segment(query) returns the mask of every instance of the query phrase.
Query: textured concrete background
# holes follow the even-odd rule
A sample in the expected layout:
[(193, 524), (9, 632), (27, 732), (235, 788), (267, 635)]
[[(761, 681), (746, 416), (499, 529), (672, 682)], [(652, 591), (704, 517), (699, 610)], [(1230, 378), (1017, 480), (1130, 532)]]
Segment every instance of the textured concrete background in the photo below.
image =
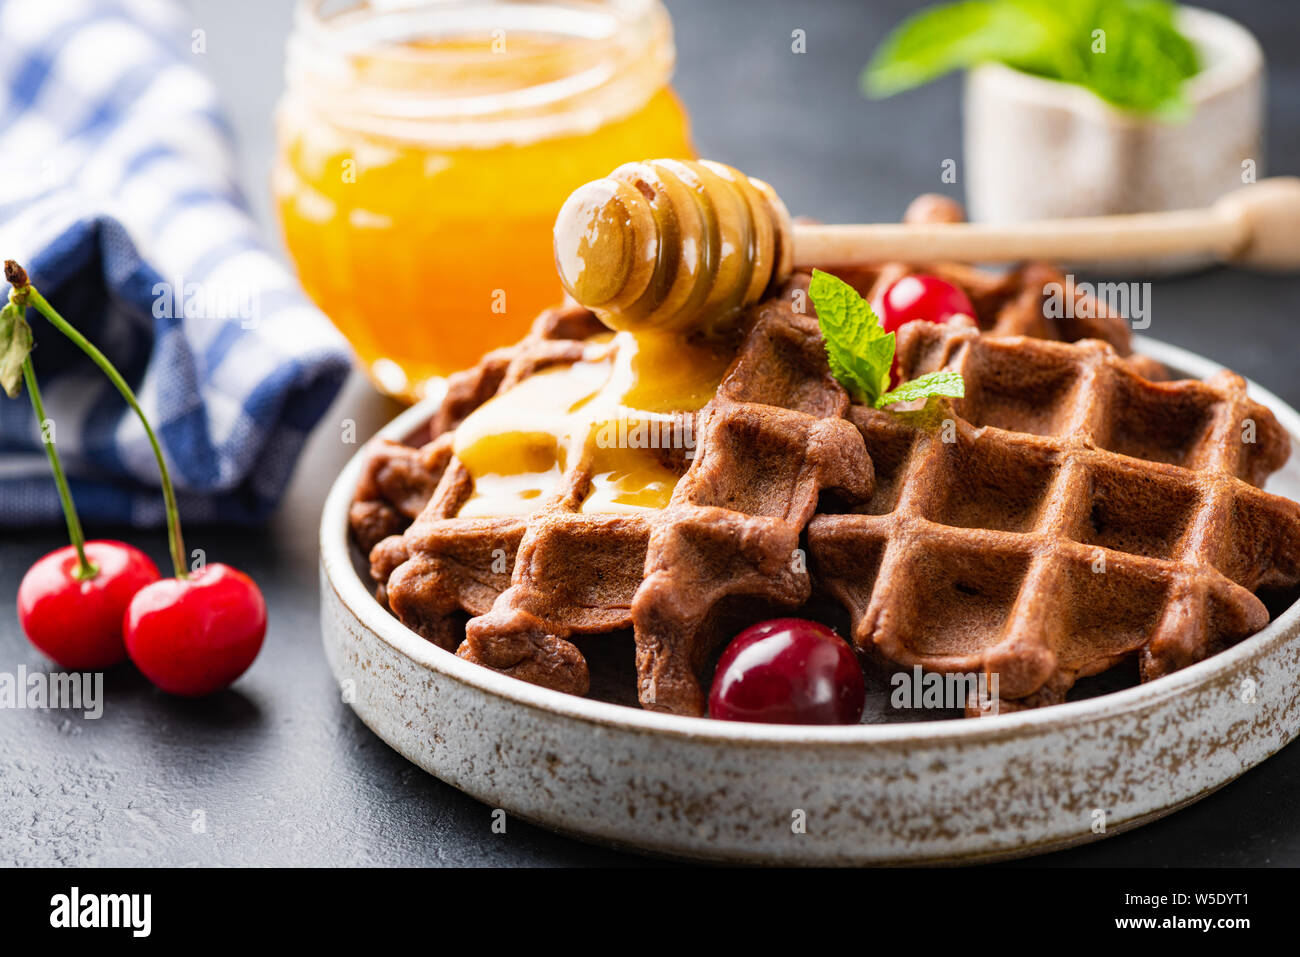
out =
[[(369, 732), (340, 701), (319, 646), (316, 577), (316, 518), (328, 484), (349, 453), (329, 422), (354, 417), (363, 436), (394, 414), (394, 407), (354, 381), (310, 448), (289, 500), (270, 530), (190, 529), (193, 544), (255, 576), (271, 608), (271, 630), (261, 658), (234, 690), (202, 703), (168, 700), (127, 668), (108, 676), (106, 714), (96, 722), (54, 711), (0, 710), (0, 864), (463, 864), (510, 865), (642, 863), (638, 858), (583, 845), (512, 821), (506, 835), (491, 834), (489, 810), (408, 764)], [(867, 102), (857, 95), (857, 72), (881, 35), (917, 4), (892, 0), (668, 0), (677, 28), (679, 67), (675, 83), (693, 116), (700, 151), (772, 181), (794, 211), (833, 221), (894, 220), (915, 193), (939, 189), (939, 163), (961, 154), (957, 79), (953, 78), (884, 102)], [(1293, 812), (1300, 785), (1300, 747), (1293, 746), (1212, 797), (1166, 820), (1092, 846), (1039, 859), (1043, 864), (1300, 864), (1300, 818)], [(1300, 281), (1218, 270), (1156, 283), (1151, 335), (1211, 355), (1300, 405), (1296, 342)], [(189, 0), (189, 16), (208, 33), (204, 65), (220, 85), (240, 138), (246, 190), (273, 234), (266, 187), (271, 147), (269, 113), (282, 87), (281, 58), (292, 5), (286, 0)], [(1300, 17), (1292, 3), (1220, 1), (1202, 4), (1239, 18), (1259, 36), (1269, 61), (1270, 100), (1267, 168), (1300, 174)], [(12, 609), (18, 581), (32, 560), (64, 542), (56, 529), (0, 539), (0, 609)], [(20, 634), (11, 611), (0, 611), (0, 672), (47, 666)], [(91, 535), (141, 538), (160, 563), (166, 558), (163, 537), (95, 527)], [(808, 53), (789, 54), (790, 31), (807, 30)], [(194, 833), (195, 811), (203, 811), (207, 830)]]

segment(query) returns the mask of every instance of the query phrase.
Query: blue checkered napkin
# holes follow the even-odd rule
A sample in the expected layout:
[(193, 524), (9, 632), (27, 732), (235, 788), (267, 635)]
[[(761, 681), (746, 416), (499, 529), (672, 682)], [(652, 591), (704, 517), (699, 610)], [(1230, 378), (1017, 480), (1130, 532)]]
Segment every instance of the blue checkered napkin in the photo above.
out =
[[(347, 347), (264, 244), (234, 178), (231, 139), (212, 85), (202, 73), (181, 8), (161, 0), (0, 0), (0, 256), (22, 262), (45, 297), (109, 356), (136, 391), (163, 445), (187, 519), (254, 523), (267, 517), (281, 497), (305, 438), (327, 409), (348, 373)], [(164, 521), (157, 471), (145, 433), (107, 380), (32, 309), (27, 312), (36, 340), (34, 360), (49, 416), (83, 519), (154, 526)], [(61, 514), (30, 403), (0, 398), (0, 523), (7, 527), (58, 522)]]

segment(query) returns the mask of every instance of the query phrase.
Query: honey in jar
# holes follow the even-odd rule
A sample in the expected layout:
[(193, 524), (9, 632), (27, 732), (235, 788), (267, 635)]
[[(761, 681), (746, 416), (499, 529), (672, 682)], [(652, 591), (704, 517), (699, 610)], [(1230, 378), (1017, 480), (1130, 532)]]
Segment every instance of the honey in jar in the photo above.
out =
[(278, 152), (272, 184), (287, 246), (307, 291), (350, 341), (369, 375), (387, 393), (414, 400), (428, 380), (471, 365), (486, 351), (520, 339), (537, 313), (563, 296), (552, 254), (552, 226), (569, 192), (622, 163), (655, 155), (693, 156), (685, 113), (668, 84), (674, 59), (670, 22), (658, 0), (389, 4), (343, 5), (311, 0), (300, 5), (287, 57), (288, 85), (277, 116)]

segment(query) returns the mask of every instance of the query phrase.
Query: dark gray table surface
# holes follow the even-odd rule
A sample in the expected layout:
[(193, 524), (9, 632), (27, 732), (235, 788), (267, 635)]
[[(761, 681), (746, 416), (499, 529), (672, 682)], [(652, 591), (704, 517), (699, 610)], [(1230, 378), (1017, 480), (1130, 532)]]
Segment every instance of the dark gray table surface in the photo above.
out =
[[(254, 575), (267, 596), (272, 623), (262, 656), (233, 690), (202, 702), (178, 701), (158, 693), (128, 667), (109, 674), (103, 719), (89, 722), (57, 711), (0, 710), (0, 863), (111, 865), (419, 864), (496, 865), (637, 864), (643, 859), (581, 844), (515, 821), (504, 836), (491, 833), (490, 809), (420, 771), (371, 734), (340, 700), (319, 645), (315, 537), (319, 508), (332, 477), (355, 448), (338, 441), (342, 419), (354, 418), (364, 438), (397, 410), (354, 378), (311, 443), (281, 513), (267, 529), (190, 528), (191, 544)], [(680, 53), (676, 85), (691, 110), (701, 154), (733, 163), (774, 183), (794, 211), (832, 221), (893, 220), (916, 193), (938, 190), (941, 160), (960, 156), (959, 88), (955, 77), (893, 100), (869, 103), (857, 95), (856, 73), (884, 31), (917, 5), (898, 1), (670, 0)], [(1047, 865), (1159, 865), (1300, 864), (1300, 746), (1292, 746), (1209, 798), (1160, 822), (1094, 845), (1037, 859)], [(1297, 342), (1300, 281), (1216, 270), (1155, 283), (1151, 335), (1216, 358), (1300, 406)], [(281, 87), (281, 54), (291, 6), (284, 0), (191, 0), (187, 13), (208, 35), (203, 63), (222, 88), (240, 138), (247, 190), (273, 235), (265, 186), (271, 146), (268, 116)], [(1211, 2), (1252, 28), (1269, 59), (1268, 171), (1300, 173), (1300, 13), (1284, 2)], [(0, 654), (0, 672), (47, 667), (19, 632), (12, 610), (19, 579), (31, 562), (64, 541), (59, 530), (0, 534)], [(141, 540), (162, 564), (162, 535), (92, 527), (91, 534)], [(789, 52), (794, 28), (807, 30), (807, 54)], [(194, 811), (204, 811), (206, 831), (192, 832)]]

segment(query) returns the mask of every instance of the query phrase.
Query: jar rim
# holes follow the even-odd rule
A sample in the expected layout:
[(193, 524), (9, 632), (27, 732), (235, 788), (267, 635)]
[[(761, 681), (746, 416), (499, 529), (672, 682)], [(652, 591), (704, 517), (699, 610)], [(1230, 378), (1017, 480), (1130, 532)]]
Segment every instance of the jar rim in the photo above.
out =
[[(364, 2), (328, 15), (322, 9), (335, 0), (297, 0), (293, 28), (309, 36), (324, 48), (343, 54), (373, 49), (374, 41), (404, 37), (409, 30), (402, 25), (401, 18), (423, 12), (453, 12), (458, 8), (463, 10), (478, 9), (489, 15), (493, 9), (510, 10), (513, 17), (526, 11), (535, 11), (539, 16), (528, 18), (535, 20), (561, 12), (585, 10), (607, 21), (607, 26), (632, 25), (652, 14), (655, 8), (662, 6), (661, 0), (384, 0)], [(460, 61), (492, 58), (501, 55), (491, 51), (465, 49), (456, 50), (395, 44), (385, 49), (386, 56), (423, 61)], [(549, 32), (568, 33), (576, 38), (603, 39), (609, 36), (609, 29), (600, 31), (579, 23), (579, 18), (550, 19), (545, 29)], [(376, 35), (362, 36), (367, 20), (374, 25)], [(379, 24), (381, 18), (394, 18), (393, 25)]]
[[(286, 100), (298, 99), (324, 109), (338, 123), (399, 139), (450, 141), (522, 141), (589, 130), (637, 110), (669, 82), (675, 61), (671, 23), (661, 0), (393, 0), (361, 4), (327, 15), (324, 10), (333, 0), (299, 0), (286, 54)], [(519, 76), (528, 77), (527, 64), (555, 54), (509, 43), (509, 32), (551, 37), (581, 46), (571, 68), (542, 81), (501, 87), (502, 65), (519, 66)], [(403, 69), (454, 70), (457, 82), (443, 86), (385, 85), (360, 67), (363, 59)], [(460, 48), (411, 41), (486, 35), (488, 28), (502, 33), (501, 49), (470, 45)], [(474, 88), (475, 67), (492, 66), (497, 83), (480, 90)]]

